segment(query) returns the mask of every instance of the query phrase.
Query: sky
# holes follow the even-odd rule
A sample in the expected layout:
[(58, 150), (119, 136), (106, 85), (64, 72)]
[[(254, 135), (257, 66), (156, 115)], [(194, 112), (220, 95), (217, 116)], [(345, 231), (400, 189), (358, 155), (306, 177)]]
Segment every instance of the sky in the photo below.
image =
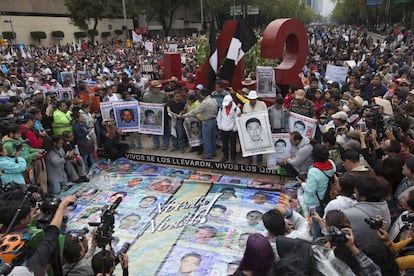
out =
[(335, 4), (330, 0), (322, 0), (323, 2), (323, 6), (322, 15), (325, 16), (329, 16), (334, 8), (335, 6)]

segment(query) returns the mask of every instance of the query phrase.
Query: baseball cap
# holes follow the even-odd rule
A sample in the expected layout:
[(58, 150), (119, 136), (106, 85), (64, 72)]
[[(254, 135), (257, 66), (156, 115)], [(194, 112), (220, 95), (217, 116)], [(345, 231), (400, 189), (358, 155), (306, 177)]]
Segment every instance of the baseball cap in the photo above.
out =
[(222, 105), (225, 106), (229, 105), (229, 102), (230, 104), (233, 100), (231, 96), (230, 95), (226, 95), (223, 100), (223, 101)]
[(197, 84), (196, 87), (196, 89), (201, 90), (205, 87), (201, 84)]
[(338, 119), (343, 121), (347, 121), (348, 117), (348, 116), (344, 111), (340, 111), (332, 115), (333, 120), (334, 119)]

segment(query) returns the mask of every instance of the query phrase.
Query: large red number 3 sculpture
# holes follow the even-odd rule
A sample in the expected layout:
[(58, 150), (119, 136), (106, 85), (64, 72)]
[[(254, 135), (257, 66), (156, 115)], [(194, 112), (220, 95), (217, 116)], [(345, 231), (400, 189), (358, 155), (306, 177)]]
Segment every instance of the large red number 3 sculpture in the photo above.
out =
[(275, 68), (276, 84), (281, 86), (285, 86), (293, 84), (300, 88), (303, 88), (303, 84), (299, 75), (305, 64), (308, 54), (308, 39), (306, 30), (303, 24), (297, 19), (288, 18), (286, 19), (276, 19), (269, 24), (264, 31), (261, 46), (261, 57), (270, 59), (283, 58), (282, 62)]

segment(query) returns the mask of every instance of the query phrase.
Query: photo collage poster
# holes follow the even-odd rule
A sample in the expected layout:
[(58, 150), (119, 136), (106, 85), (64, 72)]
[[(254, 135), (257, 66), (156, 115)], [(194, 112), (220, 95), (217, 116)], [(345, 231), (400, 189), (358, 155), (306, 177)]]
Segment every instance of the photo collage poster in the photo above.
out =
[[(247, 187), (255, 183), (264, 183), (263, 180), (220, 175), (212, 173), (135, 162), (122, 158), (110, 164), (98, 165), (103, 171), (96, 173), (89, 183), (74, 186), (61, 194), (62, 197), (72, 194), (77, 194), (79, 198), (75, 205), (67, 209), (66, 215), (68, 216), (67, 232), (75, 232), (87, 227), (90, 231), (94, 228), (89, 226), (89, 222), (100, 222), (102, 212), (120, 196), (122, 200), (116, 211), (112, 245), (117, 252), (126, 242), (133, 243), (128, 253), (130, 257), (130, 275), (141, 275), (185, 275), (227, 275), (228, 271), (235, 268), (243, 255), (247, 238), (250, 233), (263, 233), (265, 229), (261, 219), (262, 215), (277, 204), (290, 204), (290, 197), (279, 191), (270, 191)], [(196, 218), (200, 219), (192, 222), (191, 218)], [(154, 260), (154, 253), (159, 257)]]

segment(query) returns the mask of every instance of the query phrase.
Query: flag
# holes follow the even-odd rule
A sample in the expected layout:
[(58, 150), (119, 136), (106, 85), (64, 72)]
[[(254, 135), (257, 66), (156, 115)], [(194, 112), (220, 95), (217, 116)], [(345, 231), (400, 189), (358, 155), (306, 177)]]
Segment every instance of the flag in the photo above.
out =
[(238, 63), (244, 56), (246, 52), (252, 48), (255, 44), (257, 40), (255, 35), (251, 29), (242, 21), (238, 21), (235, 32), (231, 41), (227, 54), (226, 58), (220, 71), (220, 77), (226, 80), (231, 81)]
[(216, 77), (218, 69), (218, 55), (216, 43), (216, 31), (214, 25), (214, 20), (211, 24), (209, 39), (209, 65), (208, 78), (207, 87), (210, 91), (214, 90), (215, 80), (216, 82)]
[(26, 59), (26, 54), (24, 50), (23, 45), (19, 45), (19, 48), (21, 52), (21, 57), (24, 59)]
[(133, 43), (137, 43), (142, 41), (142, 36), (141, 34), (137, 34), (133, 29), (132, 32), (132, 37)]

